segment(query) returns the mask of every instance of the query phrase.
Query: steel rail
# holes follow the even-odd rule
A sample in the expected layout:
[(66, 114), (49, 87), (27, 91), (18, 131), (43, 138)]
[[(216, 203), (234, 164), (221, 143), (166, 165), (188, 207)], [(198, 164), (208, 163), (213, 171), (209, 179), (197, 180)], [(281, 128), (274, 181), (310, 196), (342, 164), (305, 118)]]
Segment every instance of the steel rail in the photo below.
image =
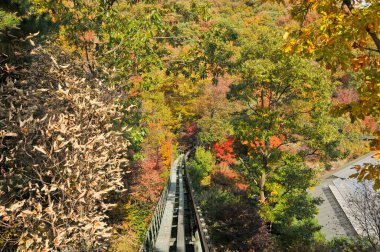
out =
[[(186, 188), (187, 194), (187, 202), (190, 212), (190, 222), (193, 223), (190, 236), (200, 237), (195, 239), (200, 242), (202, 252), (209, 252), (211, 249), (211, 245), (208, 240), (205, 233), (205, 224), (202, 220), (200, 215), (199, 208), (196, 204), (191, 180), (187, 168), (186, 161), (190, 151), (188, 151), (185, 155), (181, 155), (179, 160), (174, 162), (173, 165), (176, 165), (177, 172), (181, 172), (180, 178), (184, 181), (175, 186), (180, 186), (179, 191), (184, 192), (184, 187)], [(170, 175), (165, 187), (162, 192), (157, 204), (153, 215), (145, 236), (139, 248), (139, 252), (150, 252), (154, 251), (159, 231), (161, 226), (166, 204), (168, 200), (169, 189), (172, 182)], [(181, 241), (184, 242), (185, 236), (181, 232), (177, 232), (177, 241), (179, 236)], [(185, 247), (182, 250), (182, 246), (178, 247), (178, 243), (176, 250), (185, 251)], [(182, 198), (182, 209), (184, 203)], [(182, 218), (182, 226), (184, 221)], [(195, 234), (197, 230), (199, 234)], [(183, 170), (183, 176), (181, 175)]]
[(188, 151), (185, 156), (185, 157), (182, 162), (183, 162), (184, 171), (185, 175), (185, 179), (186, 183), (185, 184), (187, 188), (188, 193), (190, 200), (190, 204), (189, 204), (192, 209), (193, 217), (195, 221), (196, 226), (199, 233), (200, 243), (202, 248), (202, 252), (209, 252), (210, 250), (208, 241), (207, 241), (205, 233), (203, 227), (204, 224), (202, 223), (199, 212), (198, 213), (198, 208), (195, 201), (192, 185), (191, 180), (189, 176), (187, 167), (186, 162), (187, 157), (190, 151)]

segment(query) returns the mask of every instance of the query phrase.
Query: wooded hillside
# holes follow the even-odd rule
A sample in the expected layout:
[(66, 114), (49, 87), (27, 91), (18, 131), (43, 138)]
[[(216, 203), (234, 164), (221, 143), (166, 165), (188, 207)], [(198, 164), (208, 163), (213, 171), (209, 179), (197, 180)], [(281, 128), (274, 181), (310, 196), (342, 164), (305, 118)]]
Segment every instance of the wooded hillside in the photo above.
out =
[[(208, 0), (204, 1), (64, 0), (3, 0), (0, 6), (0, 251), (138, 251), (158, 199), (168, 177), (171, 164), (182, 150), (192, 150), (188, 164), (197, 199), (205, 213), (215, 251), (378, 251), (380, 244), (374, 246), (364, 239), (345, 239), (325, 240), (315, 217), (320, 199), (311, 197), (308, 192), (318, 183), (318, 177), (347, 161), (371, 150), (380, 151), (379, 117), (380, 113), (380, 4), (376, 1), (272, 1)], [(358, 180), (373, 180), (374, 189), (380, 189), (380, 167), (371, 165), (358, 168)], [(363, 141), (363, 136), (374, 136), (374, 141)]]

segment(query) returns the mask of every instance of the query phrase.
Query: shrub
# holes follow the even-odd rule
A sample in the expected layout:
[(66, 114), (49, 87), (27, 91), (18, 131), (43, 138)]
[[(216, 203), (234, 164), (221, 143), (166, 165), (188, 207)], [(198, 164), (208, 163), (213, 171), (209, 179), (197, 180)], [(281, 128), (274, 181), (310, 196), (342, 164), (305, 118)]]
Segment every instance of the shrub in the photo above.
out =
[(202, 147), (197, 147), (195, 153), (194, 159), (192, 160), (188, 163), (191, 177), (194, 182), (194, 186), (196, 187), (201, 185), (201, 184), (203, 180), (203, 184), (208, 181), (208, 183), (210, 179), (206, 177), (208, 177), (213, 169), (215, 165), (215, 159), (212, 153), (211, 152), (206, 150)]
[[(40, 48), (33, 51), (33, 64), (16, 75), (9, 75), (4, 83), (0, 83), (0, 120), (1, 130), (0, 135), (1, 171), (2, 177), (0, 185), (0, 232), (5, 248), (17, 244), (19, 250), (47, 251), (52, 249), (59, 250), (65, 249), (106, 250), (107, 241), (111, 235), (111, 228), (107, 223), (107, 211), (113, 207), (112, 201), (124, 188), (122, 181), (123, 170), (126, 165), (126, 152), (129, 143), (124, 139), (125, 130), (115, 126), (115, 122), (122, 118), (124, 110), (117, 102), (124, 93), (120, 90), (108, 88), (98, 80), (88, 81), (72, 75), (76, 71), (72, 67), (60, 65), (53, 55), (58, 55)], [(18, 230), (12, 237), (4, 236), (12, 229)]]

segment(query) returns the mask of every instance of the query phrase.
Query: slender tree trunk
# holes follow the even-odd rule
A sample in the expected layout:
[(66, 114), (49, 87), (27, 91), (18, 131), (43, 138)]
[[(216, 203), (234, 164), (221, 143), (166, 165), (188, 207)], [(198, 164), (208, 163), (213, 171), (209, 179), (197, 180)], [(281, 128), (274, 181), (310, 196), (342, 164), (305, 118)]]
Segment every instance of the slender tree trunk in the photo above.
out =
[(265, 151), (263, 151), (262, 155), (262, 159), (263, 171), (260, 178), (260, 202), (264, 203), (266, 199), (265, 194), (265, 190), (266, 176), (269, 171), (268, 166), (268, 160), (269, 156), (268, 152), (269, 146), (269, 141), (266, 141), (265, 144)]
[(264, 170), (260, 178), (260, 202), (265, 202), (266, 198), (265, 197), (265, 187), (266, 177), (266, 173)]
[(85, 53), (87, 64), (88, 67), (91, 74), (94, 74), (93, 68), (91, 63), (90, 60), (89, 54), (88, 51), (88, 47), (85, 43)]
[(380, 54), (380, 40), (376, 33), (372, 31), (367, 27), (366, 30), (367, 32), (370, 36), (374, 42), (376, 46), (378, 54), (379, 52)]

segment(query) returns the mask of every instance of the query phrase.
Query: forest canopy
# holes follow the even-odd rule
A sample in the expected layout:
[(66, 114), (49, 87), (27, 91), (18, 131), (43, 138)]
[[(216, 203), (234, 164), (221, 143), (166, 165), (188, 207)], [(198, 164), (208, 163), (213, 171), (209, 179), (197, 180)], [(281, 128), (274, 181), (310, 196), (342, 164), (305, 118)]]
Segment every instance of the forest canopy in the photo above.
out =
[[(160, 195), (166, 184), (172, 163), (183, 150), (191, 150), (188, 166), (196, 200), (203, 210), (215, 251), (373, 251), (379, 249), (380, 244), (364, 238), (356, 239), (344, 238), (326, 241), (316, 218), (321, 201), (308, 193), (321, 181), (317, 179), (338, 168), (342, 163), (372, 151), (379, 157), (380, 143), (379, 119), (380, 113), (380, 4), (376, 1), (333, 0), (329, 1), (246, 1), (208, 0), (204, 1), (106, 0), (5, 0), (0, 3), (0, 246), (3, 251), (137, 251), (144, 237)], [(360, 180), (371, 180), (374, 189), (380, 189), (380, 168), (374, 164), (357, 167), (358, 173), (352, 176)]]

